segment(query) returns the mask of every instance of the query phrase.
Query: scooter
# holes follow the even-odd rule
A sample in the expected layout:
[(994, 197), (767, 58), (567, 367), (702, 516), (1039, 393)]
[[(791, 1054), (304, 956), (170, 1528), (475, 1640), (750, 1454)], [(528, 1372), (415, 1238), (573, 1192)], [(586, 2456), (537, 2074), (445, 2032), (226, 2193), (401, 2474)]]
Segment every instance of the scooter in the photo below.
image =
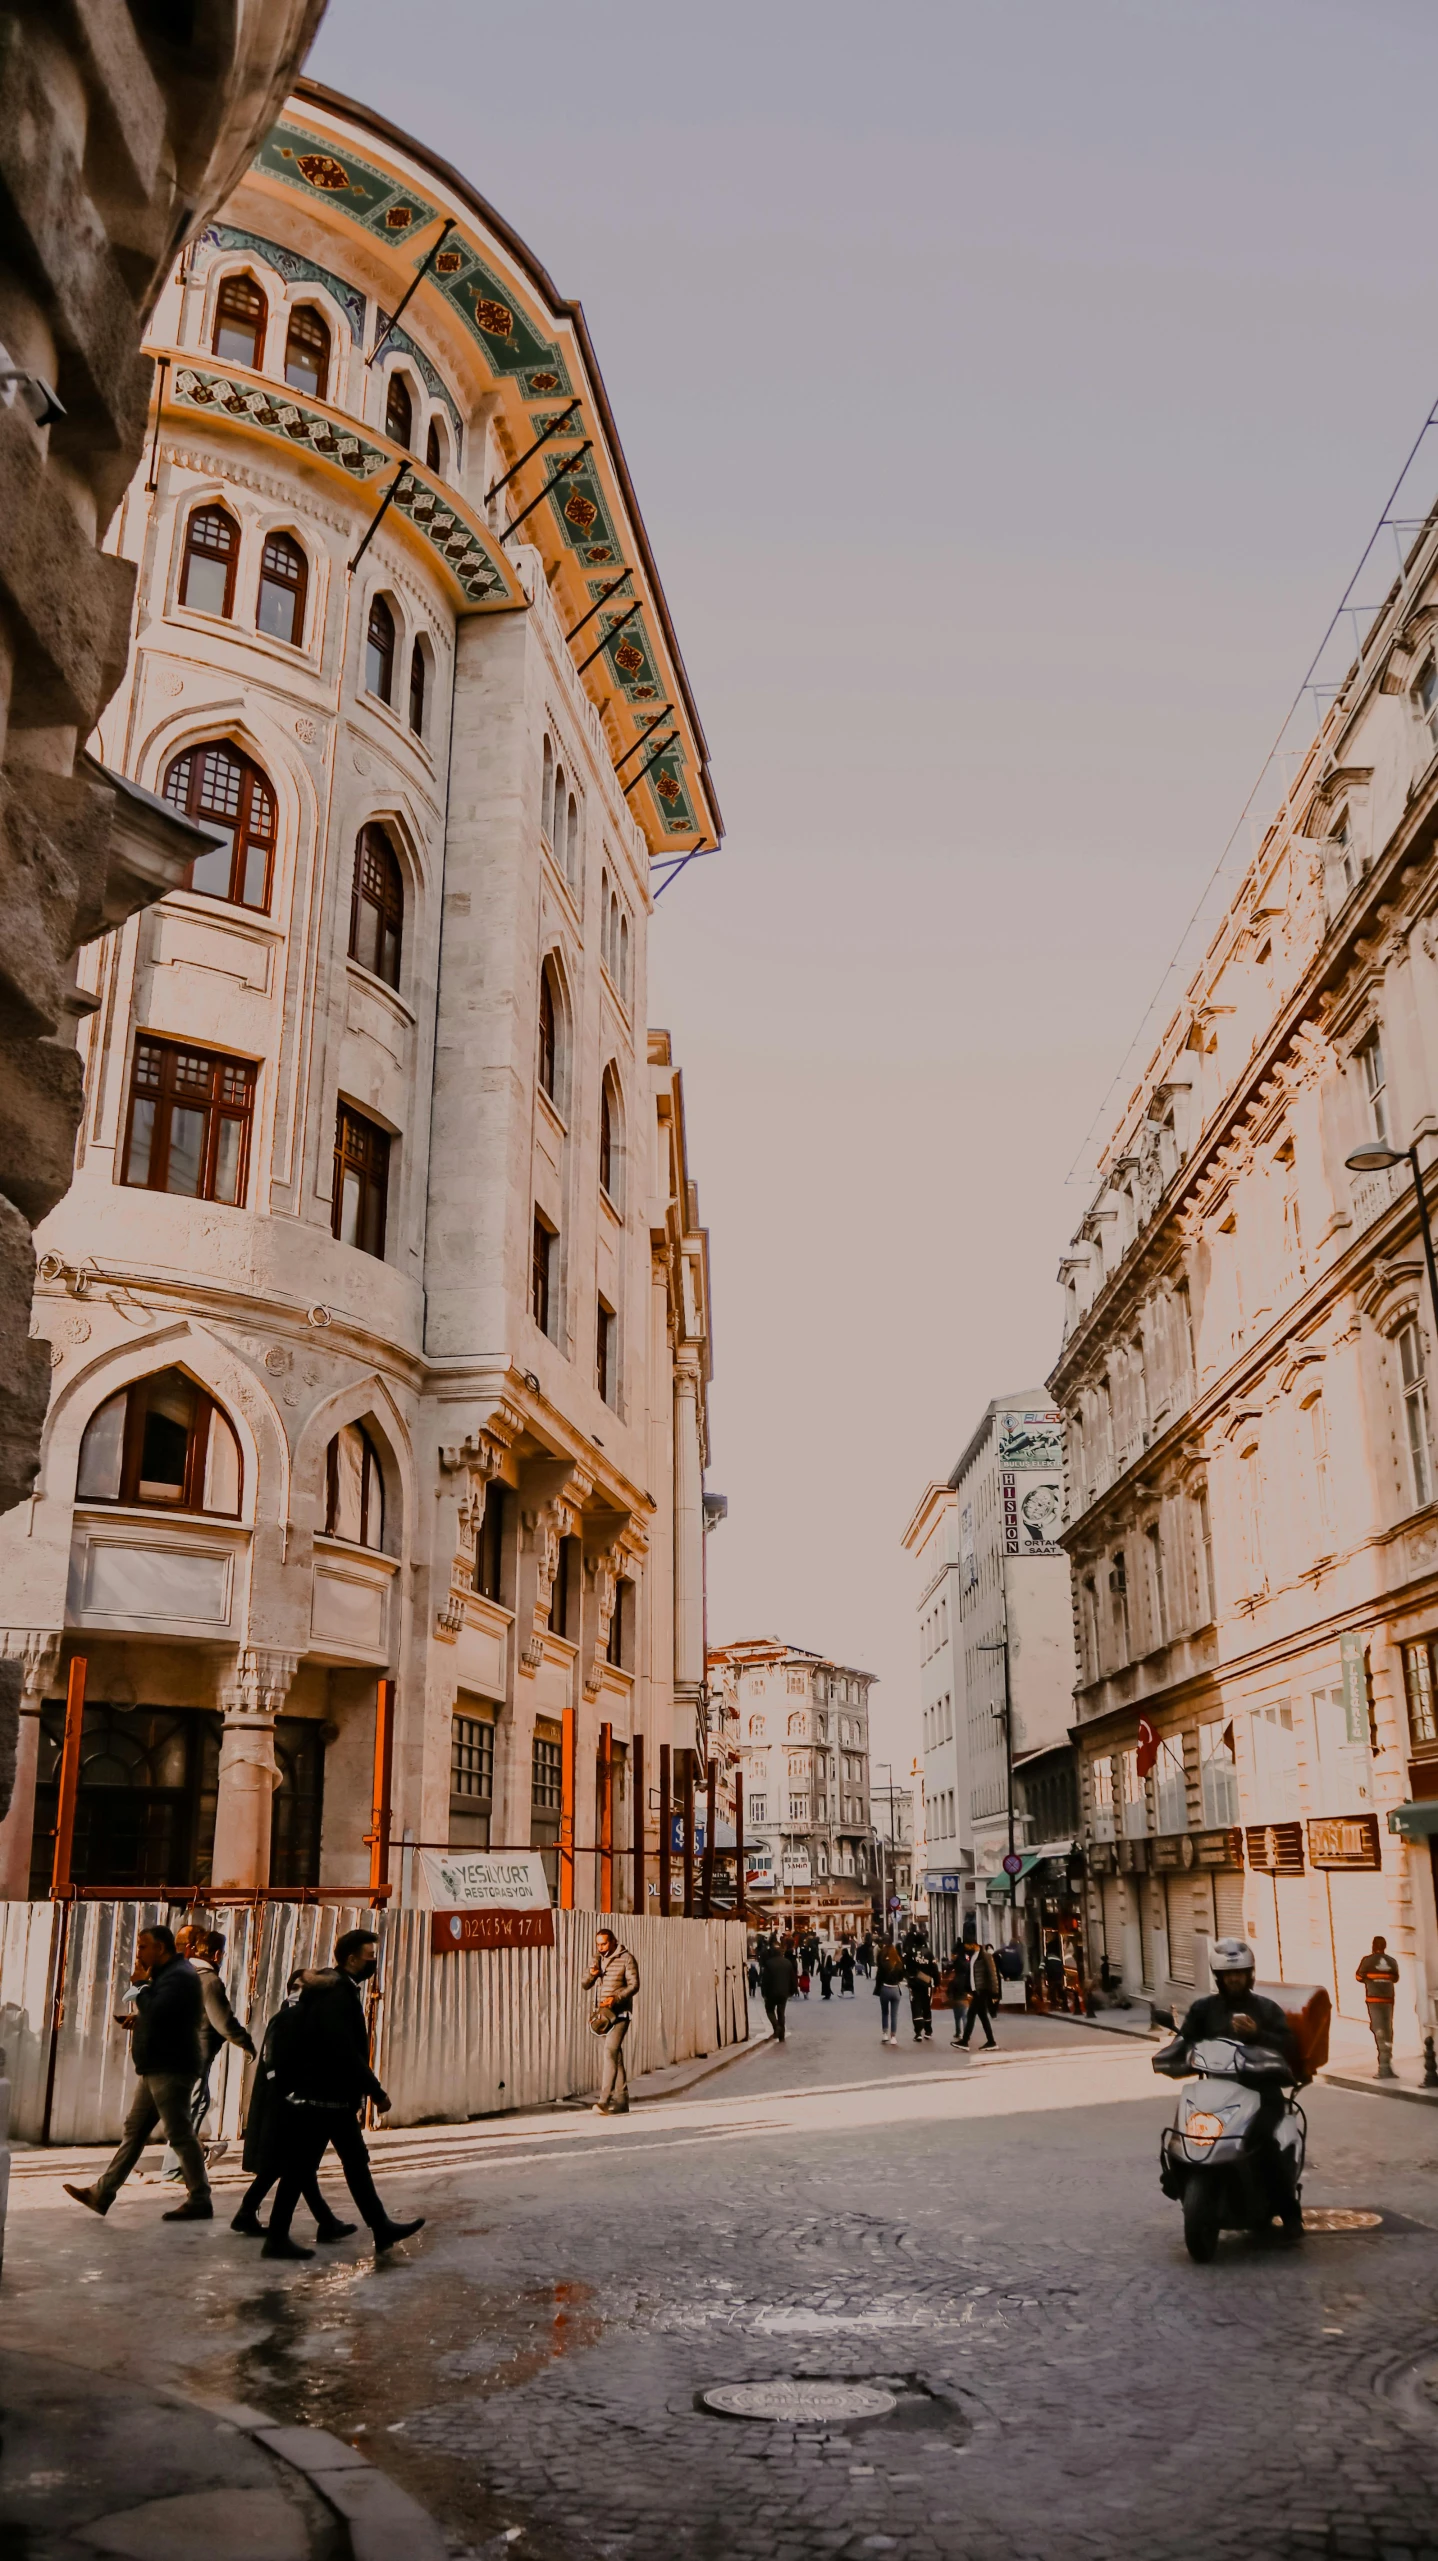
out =
[(1298, 2085), (1292, 2066), (1270, 2048), (1222, 2036), (1201, 2040), (1189, 2048), (1178, 2037), (1153, 2058), (1154, 2071), (1172, 2079), (1195, 2074), (1195, 2085), (1180, 2092), (1173, 2123), (1164, 2131), (1160, 2149), (1160, 2182), (1163, 2194), (1182, 2203), (1186, 2249), (1197, 2263), (1211, 2261), (1223, 2229), (1265, 2236), (1278, 2212), (1292, 2238), (1301, 2235), (1301, 2186), (1306, 2150), (1306, 2117), (1291, 2094), (1272, 2134), (1258, 2123), (1264, 2094)]

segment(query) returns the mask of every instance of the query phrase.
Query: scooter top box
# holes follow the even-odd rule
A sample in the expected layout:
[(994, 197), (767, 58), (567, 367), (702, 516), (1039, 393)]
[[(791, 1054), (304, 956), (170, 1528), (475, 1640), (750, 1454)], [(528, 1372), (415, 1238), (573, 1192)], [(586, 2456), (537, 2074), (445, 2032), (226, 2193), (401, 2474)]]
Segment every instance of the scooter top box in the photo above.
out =
[(1254, 1993), (1275, 2002), (1287, 2015), (1299, 2052), (1305, 2077), (1311, 2080), (1328, 2062), (1332, 2002), (1326, 1985), (1255, 1982)]

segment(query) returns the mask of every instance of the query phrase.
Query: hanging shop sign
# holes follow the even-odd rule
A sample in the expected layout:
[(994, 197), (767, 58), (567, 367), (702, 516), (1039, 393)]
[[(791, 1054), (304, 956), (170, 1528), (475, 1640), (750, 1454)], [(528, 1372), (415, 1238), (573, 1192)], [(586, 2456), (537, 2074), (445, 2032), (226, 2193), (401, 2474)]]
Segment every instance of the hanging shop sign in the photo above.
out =
[(1249, 1867), (1274, 1875), (1302, 1875), (1305, 1870), (1303, 1826), (1298, 1820), (1273, 1824), (1248, 1826), (1245, 1835)]
[(1151, 1845), (1152, 1865), (1155, 1871), (1173, 1872), (1190, 1869), (1195, 1865), (1196, 1853), (1194, 1836), (1186, 1832), (1182, 1834), (1155, 1837)]
[(1315, 1868), (1333, 1870), (1379, 1870), (1382, 1864), (1381, 1839), (1377, 1815), (1368, 1813), (1347, 1817), (1309, 1819), (1307, 1827), (1309, 1861)]
[(1000, 1472), (1001, 1504), (1005, 1555), (1055, 1557), (1062, 1554), (1058, 1536), (1063, 1523), (1063, 1482), (1061, 1470), (1017, 1474), (1010, 1468)]
[(421, 1873), (430, 1903), (438, 1909), (549, 1910), (551, 1898), (542, 1858), (537, 1850), (504, 1851), (419, 1851)]
[(1089, 1873), (1094, 1877), (1110, 1876), (1116, 1872), (1117, 1862), (1116, 1844), (1110, 1841), (1090, 1843), (1086, 1854)]
[(1242, 1869), (1244, 1863), (1242, 1834), (1238, 1826), (1201, 1832), (1194, 1836), (1195, 1863), (1199, 1868), (1208, 1870), (1229, 1869)]

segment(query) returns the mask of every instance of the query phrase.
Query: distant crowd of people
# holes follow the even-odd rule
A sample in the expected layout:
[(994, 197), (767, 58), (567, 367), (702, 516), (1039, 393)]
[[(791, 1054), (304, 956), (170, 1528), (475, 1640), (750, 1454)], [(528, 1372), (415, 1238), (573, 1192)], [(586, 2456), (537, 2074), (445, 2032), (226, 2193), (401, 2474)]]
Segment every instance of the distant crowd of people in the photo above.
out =
[(979, 1942), (971, 1928), (942, 1968), (929, 1947), (926, 1931), (914, 1926), (892, 1940), (866, 1932), (860, 1940), (841, 1939), (833, 1949), (822, 1944), (814, 1931), (769, 1934), (758, 1941), (749, 1963), (749, 1990), (762, 2001), (775, 2041), (785, 2042), (787, 2005), (792, 1998), (809, 1999), (816, 1978), (822, 1999), (854, 1996), (857, 1975), (869, 1983), (880, 2004), (881, 2044), (897, 2046), (900, 2004), (906, 1992), (915, 2043), (932, 2042), (934, 2001), (941, 1988), (953, 2020), (953, 2044), (967, 2047), (979, 2026), (989, 2047), (996, 2045), (992, 2019), (1000, 2003), (1002, 1975), (1023, 1976), (1023, 1955), (1017, 1945), (996, 1950)]

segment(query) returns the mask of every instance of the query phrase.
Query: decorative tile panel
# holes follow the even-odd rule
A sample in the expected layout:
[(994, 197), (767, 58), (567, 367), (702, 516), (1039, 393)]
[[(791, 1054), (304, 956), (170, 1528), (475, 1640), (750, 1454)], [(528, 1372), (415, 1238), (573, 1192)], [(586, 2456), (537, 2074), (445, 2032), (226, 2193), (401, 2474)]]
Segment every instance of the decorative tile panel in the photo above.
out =
[(323, 287), (345, 313), (355, 344), (363, 344), (367, 305), (363, 292), (315, 262), (273, 241), (222, 222), (212, 222), (200, 233), (197, 248), (215, 254), (251, 254), (262, 259), (291, 284), (316, 283)]
[(437, 219), (436, 206), (395, 178), (379, 170), (348, 148), (281, 122), (268, 133), (253, 166), (282, 181), (313, 201), (317, 196), (370, 231), (391, 239), (417, 232)]

